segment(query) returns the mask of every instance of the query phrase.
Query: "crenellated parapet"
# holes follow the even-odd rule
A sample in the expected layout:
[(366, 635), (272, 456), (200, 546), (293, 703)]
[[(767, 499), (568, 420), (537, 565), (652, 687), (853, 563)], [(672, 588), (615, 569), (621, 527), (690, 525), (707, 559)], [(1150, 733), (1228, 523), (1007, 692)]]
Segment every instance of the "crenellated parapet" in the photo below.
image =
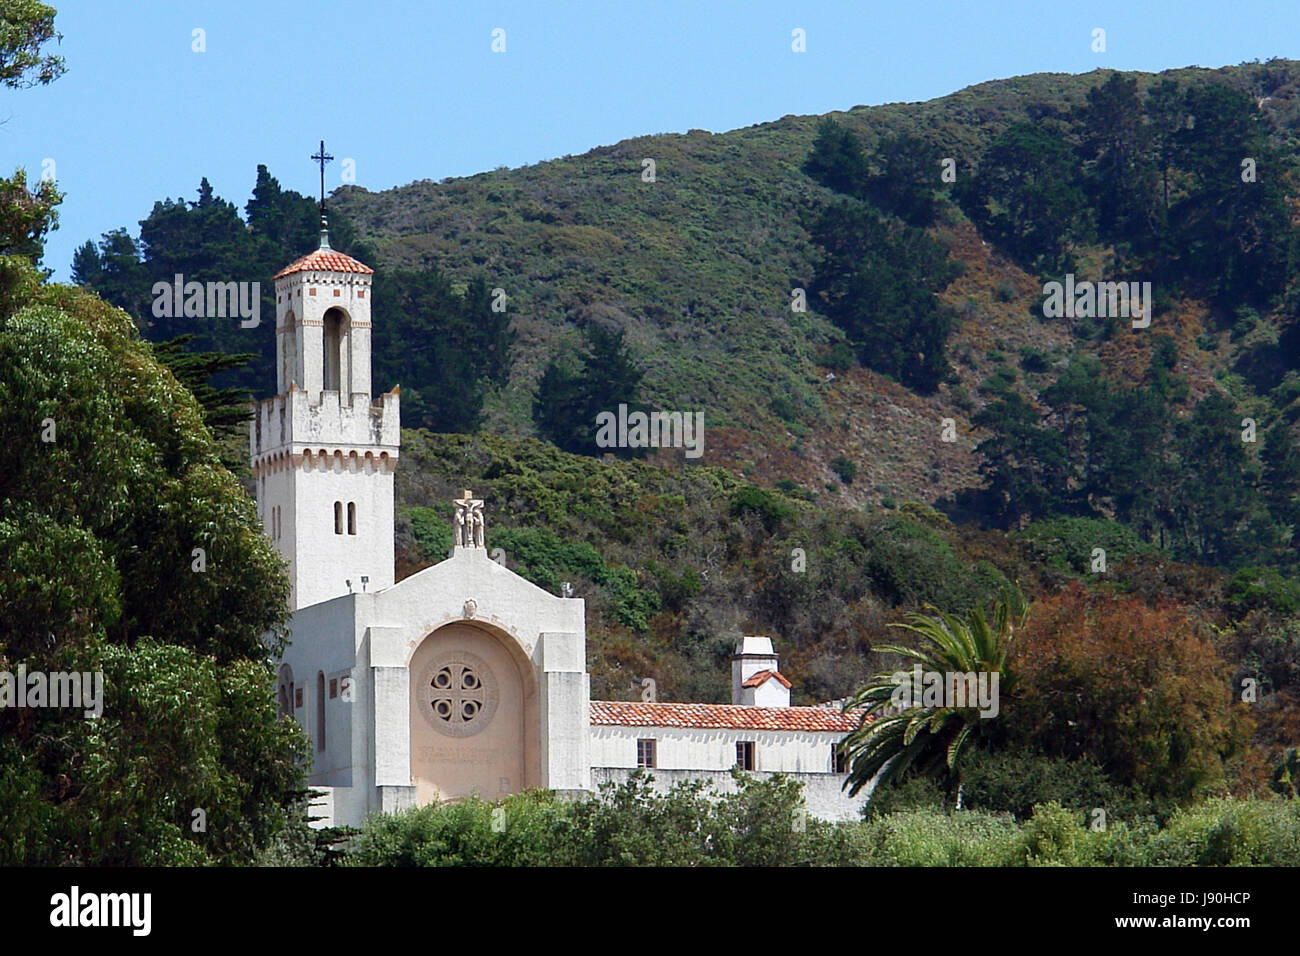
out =
[(400, 447), (400, 392), (397, 388), (373, 401), (368, 394), (358, 393), (344, 397), (337, 392), (325, 391), (318, 393), (319, 401), (312, 402), (310, 394), (292, 384), (288, 393), (265, 399), (255, 404), (254, 417), (250, 425), (250, 449), (254, 474), (258, 475), (288, 467), (335, 468), (393, 471)]

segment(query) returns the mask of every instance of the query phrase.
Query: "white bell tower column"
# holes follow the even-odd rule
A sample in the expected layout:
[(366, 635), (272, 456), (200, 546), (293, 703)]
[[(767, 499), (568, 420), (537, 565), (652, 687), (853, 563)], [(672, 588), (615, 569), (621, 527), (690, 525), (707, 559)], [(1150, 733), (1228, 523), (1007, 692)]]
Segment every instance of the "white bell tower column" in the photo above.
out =
[(394, 474), (400, 445), (399, 388), (372, 401), (370, 372), (372, 268), (331, 248), (323, 216), (319, 249), (289, 265), (275, 276), (277, 396), (258, 402), (250, 429), (250, 446), (259, 512), (266, 532), (290, 564), (292, 610), (356, 591), (372, 591), (394, 584)]

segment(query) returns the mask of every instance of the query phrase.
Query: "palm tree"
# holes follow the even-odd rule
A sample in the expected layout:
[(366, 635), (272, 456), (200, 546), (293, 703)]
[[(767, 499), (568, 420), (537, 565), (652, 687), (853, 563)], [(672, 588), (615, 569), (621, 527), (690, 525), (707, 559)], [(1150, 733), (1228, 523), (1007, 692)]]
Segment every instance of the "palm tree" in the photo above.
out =
[[(986, 727), (976, 706), (921, 706), (922, 692), (915, 669), (900, 680), (899, 672), (879, 672), (843, 709), (865, 708), (860, 726), (841, 742), (838, 749), (848, 758), (850, 795), (854, 795), (879, 774), (878, 786), (897, 782), (908, 770), (940, 778), (950, 791), (959, 780), (960, 760), (968, 745)], [(920, 665), (922, 678), (925, 673), (997, 674), (999, 695), (1010, 689), (1011, 677), (1005, 666), (1015, 628), (1025, 620), (1025, 600), (1017, 590), (1007, 589), (995, 604), (991, 624), (981, 607), (972, 608), (964, 619), (927, 604), (928, 613), (913, 613), (908, 623), (890, 625), (917, 633), (924, 641), (920, 649), (886, 644), (875, 649), (898, 654)], [(908, 703), (901, 711), (889, 709), (902, 690)]]

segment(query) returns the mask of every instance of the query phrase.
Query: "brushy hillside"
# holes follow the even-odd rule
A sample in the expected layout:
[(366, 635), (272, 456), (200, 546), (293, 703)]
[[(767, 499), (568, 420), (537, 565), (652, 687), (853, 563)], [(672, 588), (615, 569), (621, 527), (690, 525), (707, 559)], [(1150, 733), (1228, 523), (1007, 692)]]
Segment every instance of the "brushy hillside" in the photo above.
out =
[[(820, 494), (829, 483), (854, 504), (891, 497), (933, 501), (976, 483), (978, 430), (971, 423), (992, 370), (1005, 364), (1027, 376), (1030, 387), (1046, 385), (1045, 367), (1022, 368), (1022, 353), (1044, 356), (1051, 366), (1098, 344), (1078, 341), (1067, 323), (1032, 320), (1042, 282), (983, 241), (963, 212), (948, 202), (933, 229), (967, 271), (941, 295), (960, 317), (949, 349), (956, 375), (932, 396), (920, 396), (861, 366), (833, 374), (818, 360), (844, 335), (818, 311), (792, 312), (790, 291), (812, 283), (818, 253), (807, 232), (812, 217), (835, 196), (800, 170), (817, 134), (820, 116), (790, 117), (717, 135), (702, 131), (641, 137), (546, 163), (441, 182), (423, 181), (380, 193), (344, 188), (334, 203), (385, 267), (435, 267), (462, 284), (480, 273), (506, 291), (518, 336), (508, 384), (489, 394), (487, 426), (498, 433), (529, 435), (531, 396), (547, 359), (577, 344), (576, 328), (594, 321), (618, 325), (646, 373), (643, 396), (653, 407), (705, 411), (707, 463), (744, 472), (765, 486), (785, 478)], [(884, 137), (920, 134), (966, 169), (1008, 125), (1077, 108), (1108, 73), (1043, 74), (989, 82), (929, 102), (856, 108), (832, 115), (871, 151)], [(1272, 61), (1220, 69), (1134, 74), (1142, 90), (1169, 76), (1191, 84), (1216, 82), (1257, 96), (1276, 126), (1275, 142), (1293, 155), (1300, 118), (1300, 63)], [(1180, 346), (1180, 368), (1200, 395), (1213, 386), (1214, 373), (1235, 364), (1241, 344), (1214, 330), (1202, 303), (1181, 303), (1166, 326)], [(1117, 371), (1137, 377), (1145, 366), (1146, 342), (1102, 342), (1100, 352)], [(842, 483), (830, 464), (842, 454), (857, 463), (857, 479)], [(957, 422), (958, 442), (941, 445), (935, 438), (944, 416)], [(643, 159), (655, 160), (655, 182), (643, 182)], [(1210, 350), (1192, 346), (1198, 334), (1215, 338)], [(1091, 254), (1103, 263), (1108, 251), (1098, 246)]]
[(869, 650), (905, 612), (928, 603), (956, 613), (992, 599), (1011, 582), (1033, 595), (1054, 591), (1069, 580), (1086, 576), (1086, 543), (1101, 541), (1110, 551), (1113, 591), (1200, 605), (1211, 619), (1224, 620), (1216, 605), (1224, 585), (1223, 573), (1158, 559), (1120, 525), (1081, 519), (1036, 524), (1013, 536), (956, 524), (924, 504), (904, 503), (896, 509), (827, 508), (778, 491), (758, 488), (719, 468), (668, 468), (642, 462), (606, 462), (562, 452), (532, 439), (439, 435), (407, 430), (397, 473), (399, 579), (443, 558), (452, 544), (451, 501), (466, 486), (488, 503), (487, 543), (509, 567), (556, 594), (565, 580), (588, 602), (588, 644), (594, 696), (635, 699), (643, 677), (655, 677), (663, 700), (729, 700), (729, 656), (740, 633), (774, 634), (798, 704), (843, 697), (857, 687), (870, 669)]

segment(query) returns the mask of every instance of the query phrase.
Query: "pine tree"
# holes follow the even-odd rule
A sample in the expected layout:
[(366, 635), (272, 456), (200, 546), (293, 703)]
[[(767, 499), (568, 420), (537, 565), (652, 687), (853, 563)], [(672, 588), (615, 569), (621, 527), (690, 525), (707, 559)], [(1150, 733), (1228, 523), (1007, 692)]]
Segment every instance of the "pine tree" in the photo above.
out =
[(593, 324), (584, 329), (585, 349), (569, 362), (554, 356), (544, 370), (533, 406), (533, 418), (540, 434), (565, 451), (589, 455), (610, 452), (627, 458), (646, 452), (640, 448), (601, 449), (595, 445), (596, 415), (606, 411), (617, 414), (619, 404), (628, 405), (628, 412), (643, 410), (638, 392), (643, 375), (625, 344), (621, 330), (612, 330)]
[(1145, 121), (1135, 79), (1116, 72), (1111, 74), (1106, 83), (1087, 91), (1087, 106), (1075, 112), (1080, 128), (1080, 153), (1085, 165), (1085, 186), (1097, 215), (1098, 235), (1105, 241), (1138, 244), (1149, 240), (1158, 222), (1158, 172), (1151, 128)]
[(803, 171), (812, 178), (826, 187), (851, 196), (859, 196), (868, 172), (868, 167), (861, 144), (855, 134), (841, 126), (829, 116), (820, 122), (812, 150), (803, 166)]
[(860, 187), (861, 196), (883, 210), (897, 216), (910, 225), (920, 227), (930, 226), (938, 213), (939, 203), (934, 194), (939, 182), (939, 151), (919, 137), (905, 134), (882, 139), (873, 158), (880, 171), (865, 178)]
[(956, 323), (953, 313), (939, 301), (938, 295), (959, 273), (959, 267), (948, 258), (946, 250), (923, 231), (896, 221), (889, 223), (861, 202), (843, 201), (826, 208), (812, 228), (812, 238), (824, 251), (811, 292), (825, 314), (846, 333), (862, 364), (892, 377), (918, 392), (933, 392), (950, 371), (946, 355), (946, 343)]
[(1076, 159), (1058, 136), (1035, 122), (1015, 123), (996, 138), (982, 156), (976, 175), (960, 184), (954, 195), (981, 231), (1023, 264), (1053, 272), (1067, 263), (1067, 255), (1074, 245), (1092, 238), (1091, 216)]

